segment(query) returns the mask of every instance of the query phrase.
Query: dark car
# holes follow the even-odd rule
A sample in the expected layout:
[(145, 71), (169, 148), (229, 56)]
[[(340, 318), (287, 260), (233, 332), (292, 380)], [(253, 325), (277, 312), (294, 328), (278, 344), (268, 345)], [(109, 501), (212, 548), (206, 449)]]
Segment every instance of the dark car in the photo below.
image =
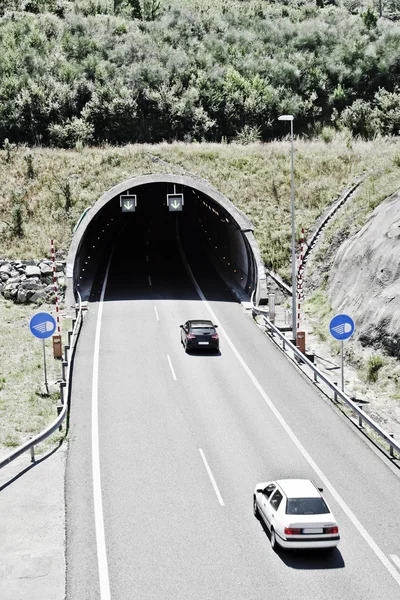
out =
[(218, 353), (219, 349), (219, 337), (216, 330), (217, 326), (212, 323), (212, 321), (204, 320), (189, 320), (183, 325), (181, 325), (181, 340), (186, 352), (193, 350), (212, 350)]

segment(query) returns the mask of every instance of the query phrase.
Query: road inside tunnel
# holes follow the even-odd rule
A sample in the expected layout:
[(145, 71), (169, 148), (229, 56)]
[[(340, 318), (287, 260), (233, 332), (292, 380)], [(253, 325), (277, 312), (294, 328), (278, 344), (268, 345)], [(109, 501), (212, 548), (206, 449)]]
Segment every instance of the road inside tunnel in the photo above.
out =
[[(170, 299), (183, 300), (198, 300), (198, 296), (189, 277), (181, 257), (181, 248), (192, 270), (205, 293), (210, 300), (226, 302), (234, 301), (207, 254), (201, 235), (194, 230), (185, 229), (181, 222), (181, 214), (170, 214), (168, 220), (149, 219), (146, 223), (146, 227), (137, 228), (137, 223), (127, 223), (122, 227), (114, 247), (110, 267), (105, 301), (152, 300)], [(91, 296), (92, 301), (98, 300), (107, 260), (104, 260), (94, 283)], [(179, 230), (179, 239), (176, 237)]]

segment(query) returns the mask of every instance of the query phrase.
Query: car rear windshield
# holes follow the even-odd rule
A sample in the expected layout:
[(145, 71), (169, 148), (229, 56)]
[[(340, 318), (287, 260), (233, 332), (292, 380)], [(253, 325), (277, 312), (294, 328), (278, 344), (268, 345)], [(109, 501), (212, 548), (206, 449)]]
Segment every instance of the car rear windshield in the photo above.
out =
[(192, 332), (195, 334), (211, 334), (215, 333), (215, 329), (211, 327), (207, 326), (199, 327), (200, 326), (196, 326), (191, 328), (191, 332)]
[(329, 513), (329, 510), (325, 502), (322, 497), (316, 498), (297, 498), (287, 499), (286, 514), (306, 515), (323, 514)]

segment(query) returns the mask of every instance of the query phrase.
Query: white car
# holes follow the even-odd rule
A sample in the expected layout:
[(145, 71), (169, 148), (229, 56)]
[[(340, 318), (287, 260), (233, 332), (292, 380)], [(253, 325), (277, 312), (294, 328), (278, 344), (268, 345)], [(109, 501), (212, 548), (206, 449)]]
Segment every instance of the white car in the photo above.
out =
[(312, 548), (332, 548), (336, 547), (340, 539), (338, 526), (333, 515), (318, 489), (312, 481), (304, 479), (284, 479), (270, 482), (263, 482), (256, 485), (253, 498), (253, 507), (254, 515), (264, 521), (270, 532), (271, 547), (275, 549), (279, 546), (285, 548), (299, 549)]

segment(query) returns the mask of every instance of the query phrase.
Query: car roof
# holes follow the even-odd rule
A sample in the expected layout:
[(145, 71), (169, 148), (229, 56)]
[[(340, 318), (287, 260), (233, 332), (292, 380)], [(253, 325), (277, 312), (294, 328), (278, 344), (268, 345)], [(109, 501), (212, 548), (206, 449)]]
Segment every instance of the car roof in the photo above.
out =
[(187, 322), (191, 325), (189, 326), (202, 327), (214, 327), (214, 324), (209, 320), (190, 320)]
[(321, 495), (319, 491), (313, 482), (309, 480), (305, 479), (284, 479), (278, 480), (276, 482), (288, 498), (320, 497)]

